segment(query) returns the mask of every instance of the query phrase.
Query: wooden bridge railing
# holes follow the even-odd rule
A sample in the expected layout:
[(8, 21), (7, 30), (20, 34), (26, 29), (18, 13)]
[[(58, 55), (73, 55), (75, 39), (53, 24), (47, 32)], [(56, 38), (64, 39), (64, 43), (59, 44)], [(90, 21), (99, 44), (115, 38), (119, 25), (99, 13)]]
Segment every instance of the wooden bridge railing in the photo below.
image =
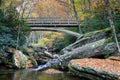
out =
[(29, 26), (34, 27), (51, 27), (49, 26), (54, 27), (52, 26), (61, 27), (68, 27), (66, 26), (71, 27), (73, 26), (74, 27), (78, 26), (78, 22), (74, 19), (66, 19), (52, 18), (39, 18), (41, 19), (35, 18), (28, 18), (30, 19), (26, 19)]

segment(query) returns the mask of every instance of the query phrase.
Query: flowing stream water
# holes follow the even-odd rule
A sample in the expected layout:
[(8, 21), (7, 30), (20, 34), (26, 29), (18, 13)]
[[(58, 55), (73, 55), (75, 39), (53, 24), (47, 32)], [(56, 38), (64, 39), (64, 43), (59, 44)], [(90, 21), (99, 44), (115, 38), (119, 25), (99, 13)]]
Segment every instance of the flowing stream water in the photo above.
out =
[(54, 74), (50, 74), (38, 71), (34, 71), (22, 70), (0, 70), (0, 80), (84, 80), (86, 79), (79, 78), (71, 75), (67, 73), (62, 73)]

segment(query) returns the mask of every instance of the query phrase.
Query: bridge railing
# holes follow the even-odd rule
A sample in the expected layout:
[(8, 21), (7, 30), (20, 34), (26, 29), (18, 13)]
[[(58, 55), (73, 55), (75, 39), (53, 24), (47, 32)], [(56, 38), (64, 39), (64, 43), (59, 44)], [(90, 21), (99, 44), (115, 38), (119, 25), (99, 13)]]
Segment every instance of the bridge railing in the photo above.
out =
[(49, 19), (45, 18), (40, 19), (36, 18), (28, 18), (30, 19), (26, 19), (28, 24), (78, 24), (78, 22), (74, 19), (61, 19), (57, 18), (53, 19), (54, 18)]

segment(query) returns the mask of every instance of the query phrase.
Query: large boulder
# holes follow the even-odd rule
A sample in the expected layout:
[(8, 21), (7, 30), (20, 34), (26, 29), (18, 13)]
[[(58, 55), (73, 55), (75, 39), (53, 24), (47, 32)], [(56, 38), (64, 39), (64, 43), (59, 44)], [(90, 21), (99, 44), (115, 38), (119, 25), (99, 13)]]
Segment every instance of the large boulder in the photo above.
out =
[(13, 56), (13, 64), (18, 68), (22, 68), (35, 67), (37, 66), (37, 64), (36, 60), (32, 57), (25, 55), (20, 51), (18, 50), (14, 50), (13, 53), (14, 53)]
[(40, 66), (40, 64), (43, 64), (51, 60), (52, 58), (53, 60), (53, 56), (49, 51), (48, 53), (48, 49), (45, 47), (38, 46), (36, 47), (29, 46), (22, 49), (24, 50), (21, 51), (25, 52), (23, 53), (31, 57), (35, 57), (34, 58)]
[(119, 80), (120, 78), (120, 61), (105, 59), (96, 59), (90, 58), (86, 58), (84, 59), (79, 59), (71, 60), (68, 66), (69, 66), (69, 68), (70, 72), (74, 75), (76, 75), (80, 77), (84, 77), (89, 79), (92, 80)]

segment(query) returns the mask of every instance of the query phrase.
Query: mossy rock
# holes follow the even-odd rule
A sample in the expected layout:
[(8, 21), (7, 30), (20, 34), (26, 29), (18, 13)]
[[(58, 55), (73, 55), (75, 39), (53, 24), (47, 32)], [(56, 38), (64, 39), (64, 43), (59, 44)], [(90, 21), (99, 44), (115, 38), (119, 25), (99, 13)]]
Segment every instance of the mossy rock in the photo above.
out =
[(82, 38), (93, 37), (99, 37), (110, 36), (112, 31), (112, 28), (109, 27), (109, 28), (104, 29), (96, 31), (90, 32), (83, 34), (83, 36), (79, 38), (78, 39), (78, 40)]
[(20, 51), (19, 50), (15, 50), (13, 56), (13, 64), (18, 68), (22, 68), (35, 67), (37, 66), (37, 62), (36, 61), (33, 57), (28, 57), (30, 56), (25, 55)]
[[(108, 63), (111, 61), (107, 60), (104, 60), (104, 61), (101, 59), (94, 59), (90, 58), (92, 59), (78, 59), (70, 61), (69, 65), (68, 65), (70, 72), (74, 75), (81, 77), (87, 78), (91, 80), (120, 80), (118, 79), (120, 75), (116, 73), (120, 73), (115, 71), (117, 71), (117, 70), (112, 72), (112, 73), (106, 69), (110, 69), (108, 68), (112, 65)], [(109, 64), (106, 64), (107, 65), (105, 69), (104, 67), (105, 67), (105, 63), (101, 63), (105, 61)], [(99, 64), (104, 66), (102, 66), (97, 67), (95, 66)], [(115, 63), (120, 63), (118, 61)], [(100, 63), (95, 62), (97, 61)], [(118, 70), (119, 72), (119, 67)]]

